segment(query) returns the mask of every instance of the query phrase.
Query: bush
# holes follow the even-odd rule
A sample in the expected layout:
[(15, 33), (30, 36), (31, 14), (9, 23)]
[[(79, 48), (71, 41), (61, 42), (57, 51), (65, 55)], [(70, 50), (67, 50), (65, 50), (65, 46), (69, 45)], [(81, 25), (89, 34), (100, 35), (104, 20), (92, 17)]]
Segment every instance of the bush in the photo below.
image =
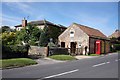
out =
[(1, 33), (0, 36), (0, 40), (1, 40), (3, 45), (14, 45), (16, 41), (16, 33), (14, 32), (3, 32), (5, 33)]
[(2, 58), (7, 58), (20, 57), (27, 57), (28, 53), (28, 47), (30, 46), (18, 46), (10, 45), (12, 46), (6, 45), (4, 46), (2, 46)]
[(120, 50), (120, 44), (114, 44), (115, 51), (116, 49), (117, 51)]

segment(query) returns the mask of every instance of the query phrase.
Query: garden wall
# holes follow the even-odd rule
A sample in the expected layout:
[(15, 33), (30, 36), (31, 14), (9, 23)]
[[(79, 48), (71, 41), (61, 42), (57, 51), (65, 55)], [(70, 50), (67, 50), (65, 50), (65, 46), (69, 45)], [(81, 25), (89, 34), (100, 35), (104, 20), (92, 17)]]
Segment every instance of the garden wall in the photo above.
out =
[(34, 46), (30, 46), (28, 53), (28, 55), (34, 55), (46, 57), (48, 53), (48, 48), (46, 47), (42, 47)]

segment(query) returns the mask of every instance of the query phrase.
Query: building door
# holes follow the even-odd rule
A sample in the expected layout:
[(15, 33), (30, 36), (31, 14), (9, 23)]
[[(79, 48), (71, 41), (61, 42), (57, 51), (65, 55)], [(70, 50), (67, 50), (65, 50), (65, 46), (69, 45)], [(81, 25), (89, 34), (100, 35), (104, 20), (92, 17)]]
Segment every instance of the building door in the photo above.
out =
[(75, 53), (76, 47), (76, 43), (75, 42), (71, 42), (70, 46), (71, 50), (71, 53)]
[(99, 40), (97, 40), (96, 43), (96, 48), (95, 48), (96, 50), (96, 54), (100, 54), (101, 52), (101, 46), (100, 48), (101, 44), (100, 46), (101, 41)]
[(61, 47), (64, 47), (65, 49), (65, 42), (61, 42)]

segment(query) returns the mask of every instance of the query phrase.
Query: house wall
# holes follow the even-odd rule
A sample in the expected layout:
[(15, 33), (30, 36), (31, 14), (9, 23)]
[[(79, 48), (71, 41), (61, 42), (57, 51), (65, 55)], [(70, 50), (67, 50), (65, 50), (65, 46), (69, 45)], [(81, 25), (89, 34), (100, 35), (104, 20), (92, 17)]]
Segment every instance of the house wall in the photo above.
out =
[(39, 25), (35, 27), (39, 27), (38, 28), (43, 30), (45, 26), (46, 25)]
[(88, 52), (93, 53), (95, 53), (95, 43), (97, 39), (91, 38), (89, 38), (90, 42), (89, 41), (90, 45), (89, 44), (90, 48), (89, 47), (90, 51)]
[(16, 30), (19, 31), (24, 27), (17, 27)]
[(90, 53), (96, 53), (95, 49), (96, 47), (96, 41), (99, 40), (101, 41), (101, 45), (100, 43), (101, 47), (100, 46), (101, 50), (101, 53), (106, 53), (110, 52), (110, 48), (109, 41), (95, 38), (91, 38), (89, 39), (90, 41)]
[(106, 45), (105, 49), (106, 53), (110, 52), (110, 41), (105, 41), (105, 47)]
[[(65, 42), (65, 48), (70, 48), (70, 42), (74, 42), (78, 43), (76, 44), (76, 48), (80, 48), (84, 49), (85, 47), (86, 45), (88, 48), (88, 53), (89, 51), (89, 36), (85, 33), (77, 26), (73, 24), (63, 32), (59, 37), (59, 43), (61, 46), (61, 42)], [(74, 33), (74, 37), (70, 37), (70, 32), (73, 31)], [(83, 55), (85, 51), (83, 49), (83, 53), (82, 51)], [(80, 47), (80, 45), (81, 45), (81, 46)]]

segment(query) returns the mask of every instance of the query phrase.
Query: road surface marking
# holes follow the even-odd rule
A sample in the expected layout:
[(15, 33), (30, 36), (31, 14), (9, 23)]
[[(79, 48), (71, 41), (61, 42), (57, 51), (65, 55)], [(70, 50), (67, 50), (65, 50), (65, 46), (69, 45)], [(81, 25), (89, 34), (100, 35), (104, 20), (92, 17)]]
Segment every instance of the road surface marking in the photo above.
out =
[(95, 67), (100, 66), (106, 64), (105, 61), (104, 63), (96, 64), (98, 65), (94, 65), (91, 67)]
[(79, 69), (75, 69), (77, 70), (74, 70), (62, 73), (50, 76), (46, 77), (43, 78), (50, 78), (59, 76), (71, 73), (78, 71), (79, 71)]
[(112, 55), (110, 52), (109, 55)]
[(114, 61), (119, 61), (117, 59)]
[(107, 64), (111, 62), (106, 62)]

